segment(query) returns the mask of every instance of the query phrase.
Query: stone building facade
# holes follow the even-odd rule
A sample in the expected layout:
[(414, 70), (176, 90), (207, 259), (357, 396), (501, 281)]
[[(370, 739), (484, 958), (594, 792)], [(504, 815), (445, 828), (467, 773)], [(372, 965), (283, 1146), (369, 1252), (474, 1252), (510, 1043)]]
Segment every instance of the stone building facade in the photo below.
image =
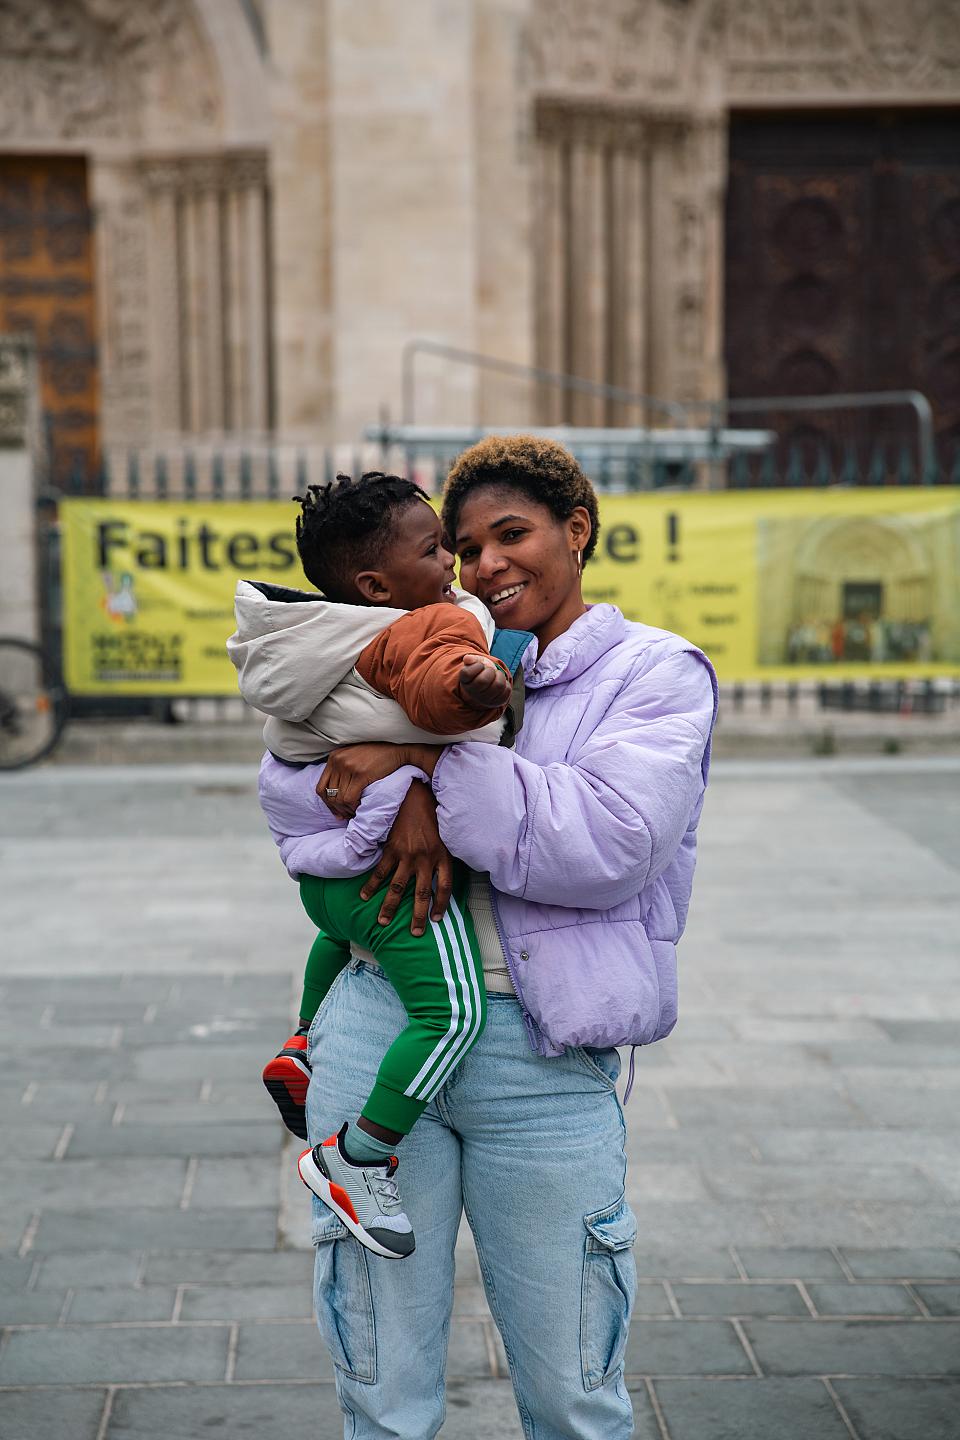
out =
[[(922, 258), (903, 262), (923, 275), (924, 343), (887, 369), (941, 396), (942, 426), (960, 428), (960, 346), (943, 317), (960, 313), (960, 174), (954, 142), (960, 134), (960, 33), (952, 0), (610, 0), (150, 0), (0, 0), (0, 330), (35, 330), (48, 418), (61, 454), (186, 437), (278, 435), (296, 443), (350, 440), (385, 411), (399, 418), (402, 347), (414, 336), (680, 401), (720, 396), (734, 370), (742, 393), (753, 377), (742, 357), (767, 345), (777, 383), (866, 388), (853, 360), (855, 320), (833, 332), (839, 294), (876, 246), (851, 216), (902, 204), (860, 187), (862, 175), (904, 174), (907, 203), (921, 205)], [(637, 408), (501, 379), (462, 365), (422, 363), (417, 416), (436, 422), (617, 424), (637, 419)], [(770, 213), (761, 316), (740, 299), (759, 264), (733, 225), (730, 165), (743, 134), (747, 213)], [(763, 119), (788, 120), (806, 158), (782, 171), (762, 161)], [(879, 261), (879, 296), (898, 286), (896, 248)], [(819, 162), (813, 122), (827, 114), (833, 124)], [(871, 122), (855, 161), (845, 125)]]

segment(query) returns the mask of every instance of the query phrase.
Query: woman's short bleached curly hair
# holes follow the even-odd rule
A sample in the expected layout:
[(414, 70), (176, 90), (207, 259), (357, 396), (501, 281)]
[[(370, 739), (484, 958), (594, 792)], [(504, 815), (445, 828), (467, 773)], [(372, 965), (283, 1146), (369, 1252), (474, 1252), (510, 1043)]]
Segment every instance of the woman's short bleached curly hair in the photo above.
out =
[(582, 562), (589, 560), (596, 548), (600, 525), (596, 491), (573, 455), (557, 442), (530, 434), (488, 436), (463, 453), (451, 469), (444, 488), (441, 517), (445, 532), (452, 543), (455, 538), (460, 510), (469, 493), (480, 487), (493, 487), (517, 490), (548, 508), (559, 521), (568, 519), (576, 507), (583, 506), (588, 512), (592, 527), (590, 537), (582, 553)]

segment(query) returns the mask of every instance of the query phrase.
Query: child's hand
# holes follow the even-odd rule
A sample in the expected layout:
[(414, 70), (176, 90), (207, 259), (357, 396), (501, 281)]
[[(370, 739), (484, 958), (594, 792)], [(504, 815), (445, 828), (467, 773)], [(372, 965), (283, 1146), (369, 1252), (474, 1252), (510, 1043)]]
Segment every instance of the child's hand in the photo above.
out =
[(457, 688), (464, 699), (479, 710), (493, 709), (506, 705), (511, 695), (512, 685), (502, 669), (488, 656), (480, 654), (469, 654), (464, 656)]

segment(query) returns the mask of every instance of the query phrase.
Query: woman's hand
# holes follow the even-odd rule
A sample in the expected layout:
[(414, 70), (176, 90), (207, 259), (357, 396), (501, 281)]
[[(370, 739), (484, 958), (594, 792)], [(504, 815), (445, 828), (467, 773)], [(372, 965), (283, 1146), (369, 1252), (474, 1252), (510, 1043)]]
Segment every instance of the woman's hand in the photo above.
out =
[[(439, 747), (427, 746), (407, 746), (384, 742), (366, 742), (338, 748), (331, 753), (316, 786), (316, 792), (334, 815), (341, 819), (349, 819), (355, 814), (366, 786), (391, 774), (405, 764), (420, 764), (420, 759), (411, 758), (411, 752), (434, 751), (439, 755)], [(428, 773), (432, 773), (436, 761), (434, 757)], [(333, 797), (327, 794), (329, 788), (337, 791)]]
[[(410, 786), (389, 835), (380, 861), (368, 877), (360, 893), (362, 899), (370, 899), (385, 883), (389, 886), (378, 917), (380, 925), (386, 925), (392, 920), (411, 876), (415, 877), (414, 909), (410, 927), (412, 935), (423, 935), (428, 915), (434, 920), (440, 920), (445, 912), (451, 895), (453, 873), (450, 853), (440, 839), (436, 815), (436, 803), (428, 787), (416, 780)], [(436, 893), (432, 891), (436, 874)]]
[[(347, 820), (355, 814), (366, 786), (393, 773), (404, 765), (416, 766), (432, 776), (443, 747), (420, 743), (402, 744), (383, 742), (365, 742), (339, 748), (331, 752), (316, 787), (316, 792), (335, 816)], [(327, 789), (336, 789), (337, 795), (328, 796)]]

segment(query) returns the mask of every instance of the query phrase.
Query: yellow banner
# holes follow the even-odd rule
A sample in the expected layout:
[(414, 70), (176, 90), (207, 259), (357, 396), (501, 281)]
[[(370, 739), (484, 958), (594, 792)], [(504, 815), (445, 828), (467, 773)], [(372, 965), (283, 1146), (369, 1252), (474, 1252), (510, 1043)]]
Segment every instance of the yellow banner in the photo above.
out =
[[(960, 676), (960, 492), (950, 486), (925, 489), (805, 490), (602, 496), (598, 552), (585, 571), (585, 599), (617, 603), (628, 617), (679, 632), (707, 651), (724, 681)], [(223, 646), (233, 627), (232, 595), (238, 577), (308, 588), (296, 555), (290, 502), (126, 501), (76, 499), (61, 504), (66, 683), (76, 694), (212, 695), (236, 693), (236, 678)]]
[(236, 672), (226, 656), (225, 641), (234, 629), (233, 596), (238, 578), (253, 578), (310, 589), (298, 561), (294, 533), (295, 507), (289, 502), (128, 501), (74, 499), (61, 502), (65, 668), (67, 688), (80, 695), (237, 695)]
[(585, 598), (616, 603), (628, 617), (681, 633), (707, 652), (723, 681), (830, 680), (954, 676), (960, 673), (960, 492), (955, 487), (905, 488), (745, 491), (602, 497), (599, 557), (585, 569)]

